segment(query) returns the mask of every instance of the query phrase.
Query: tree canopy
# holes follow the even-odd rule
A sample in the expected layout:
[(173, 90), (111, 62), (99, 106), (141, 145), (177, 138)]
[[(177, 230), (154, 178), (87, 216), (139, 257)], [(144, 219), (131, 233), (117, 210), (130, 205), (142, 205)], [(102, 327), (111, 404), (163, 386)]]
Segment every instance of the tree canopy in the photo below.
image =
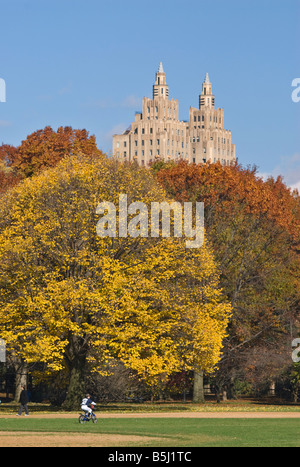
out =
[(84, 129), (74, 129), (68, 126), (64, 127), (60, 127), (55, 132), (49, 125), (44, 128), (31, 133), (17, 148), (11, 145), (3, 144), (0, 147), (0, 160), (8, 167), (10, 167), (15, 175), (24, 178), (38, 173), (44, 168), (53, 167), (66, 156), (74, 154), (83, 154), (88, 156), (95, 155), (99, 156), (103, 153), (97, 148), (95, 136), (90, 136), (88, 131)]
[(129, 202), (141, 201), (150, 206), (151, 202), (167, 199), (164, 191), (146, 169), (118, 163), (103, 156), (91, 157), (74, 155), (65, 158), (57, 165), (25, 180), (4, 195), (0, 208), (0, 333), (6, 341), (8, 352), (29, 364), (44, 363), (46, 375), (67, 368), (69, 373), (69, 404), (74, 404), (73, 395), (79, 395), (84, 379), (84, 370), (87, 364), (92, 371), (103, 372), (111, 359), (118, 359), (145, 381), (153, 383), (179, 370), (200, 368), (208, 373), (212, 372), (220, 358), (231, 308), (219, 287), (219, 274), (208, 242), (199, 249), (187, 250), (182, 238), (99, 237), (95, 231), (99, 216), (96, 211), (99, 201), (109, 201), (118, 204), (119, 193), (127, 193)]
[[(253, 370), (261, 369), (261, 379), (270, 380), (281, 372), (284, 365), (290, 365), (290, 332), (297, 332), (297, 318), (299, 311), (299, 234), (300, 198), (296, 191), (292, 192), (284, 183), (281, 177), (264, 180), (258, 176), (256, 168), (244, 168), (237, 164), (233, 166), (221, 166), (221, 164), (206, 164), (198, 165), (181, 162), (177, 164), (161, 164), (153, 169), (157, 178), (170, 196), (179, 201), (203, 201), (205, 206), (205, 219), (206, 235), (211, 244), (221, 274), (220, 283), (233, 307), (233, 313), (230, 321), (222, 359), (217, 377), (228, 386), (236, 377), (253, 379)], [(265, 360), (265, 365), (259, 365), (259, 356)]]

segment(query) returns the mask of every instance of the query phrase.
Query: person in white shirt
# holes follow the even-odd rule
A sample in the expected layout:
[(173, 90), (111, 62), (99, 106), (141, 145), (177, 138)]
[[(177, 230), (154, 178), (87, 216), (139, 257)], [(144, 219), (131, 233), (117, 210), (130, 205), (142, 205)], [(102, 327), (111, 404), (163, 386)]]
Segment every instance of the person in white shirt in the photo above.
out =
[(85, 420), (91, 415), (92, 411), (90, 405), (96, 405), (92, 400), (90, 394), (87, 394), (82, 400), (81, 404), (81, 408), (85, 413), (85, 415), (84, 420)]

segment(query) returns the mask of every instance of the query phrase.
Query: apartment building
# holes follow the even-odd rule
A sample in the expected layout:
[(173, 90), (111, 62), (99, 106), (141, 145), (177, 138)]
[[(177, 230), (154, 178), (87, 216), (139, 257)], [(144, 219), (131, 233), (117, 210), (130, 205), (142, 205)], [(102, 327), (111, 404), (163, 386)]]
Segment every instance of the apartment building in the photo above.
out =
[(186, 160), (191, 163), (219, 162), (224, 165), (229, 165), (236, 159), (235, 146), (232, 142), (230, 130), (224, 129), (224, 111), (220, 108), (215, 109), (215, 98), (212, 92), (212, 86), (207, 72), (202, 87), (202, 91), (199, 97), (199, 109), (190, 107), (189, 114), (189, 121), (179, 121), (179, 101), (169, 97), (169, 88), (166, 82), (166, 76), (162, 63), (160, 63), (153, 89), (152, 99), (143, 97), (142, 112), (135, 113), (135, 119), (124, 133), (120, 135), (113, 135), (113, 155), (124, 161), (136, 161), (141, 165), (148, 165), (159, 160)]

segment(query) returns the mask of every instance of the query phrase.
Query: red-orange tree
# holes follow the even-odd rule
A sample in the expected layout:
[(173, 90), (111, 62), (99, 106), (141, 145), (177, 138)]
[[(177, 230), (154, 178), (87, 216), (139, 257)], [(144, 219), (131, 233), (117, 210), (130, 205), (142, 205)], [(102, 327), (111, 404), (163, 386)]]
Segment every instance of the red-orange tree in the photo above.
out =
[(17, 151), (15, 147), (8, 145), (3, 144), (0, 148), (0, 195), (6, 192), (10, 188), (16, 185), (20, 180), (20, 178), (10, 166), (9, 168), (9, 162)]
[(0, 146), (0, 159), (5, 161), (6, 166), (10, 167), (18, 176), (27, 177), (39, 173), (42, 168), (55, 166), (63, 157), (75, 154), (81, 154), (89, 156), (102, 154), (100, 150), (97, 148), (95, 136), (91, 135), (85, 130), (74, 129), (68, 126), (64, 127), (60, 127), (55, 132), (50, 125), (31, 134), (17, 147), (6, 145)]
[[(287, 332), (293, 325), (295, 316), (299, 310), (299, 229), (300, 199), (297, 192), (292, 193), (281, 178), (264, 181), (258, 176), (255, 168), (244, 168), (237, 164), (230, 167), (224, 167), (219, 164), (196, 165), (182, 162), (176, 164), (164, 164), (154, 167), (158, 179), (172, 197), (182, 202), (189, 201), (203, 201), (205, 205), (205, 220), (206, 234), (213, 246), (215, 255), (221, 271), (221, 285), (235, 308), (229, 328), (229, 335), (216, 381), (219, 386), (229, 386), (238, 376), (247, 377), (248, 367), (253, 367), (254, 361), (249, 359), (250, 349), (254, 356), (253, 347), (263, 349), (268, 360), (275, 354), (278, 346), (285, 342), (285, 363), (290, 364), (290, 345), (286, 346)], [(274, 370), (275, 362), (269, 375), (265, 373), (265, 378), (276, 376)]]

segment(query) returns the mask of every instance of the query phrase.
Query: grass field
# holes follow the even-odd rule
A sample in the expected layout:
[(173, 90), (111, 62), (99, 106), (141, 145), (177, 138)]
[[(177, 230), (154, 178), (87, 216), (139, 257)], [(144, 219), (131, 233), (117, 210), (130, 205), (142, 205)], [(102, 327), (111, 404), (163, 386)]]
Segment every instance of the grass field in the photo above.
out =
[(0, 418), (0, 446), (49, 446), (112, 446), (158, 447), (290, 447), (300, 447), (300, 418), (294, 419), (269, 419), (245, 418), (237, 419), (233, 418), (219, 419), (197, 418), (151, 418), (151, 413), (143, 418), (108, 418), (100, 419), (97, 425), (89, 423), (85, 425), (80, 425), (77, 420), (76, 413), (73, 418), (43, 418), (43, 416), (35, 417)]

